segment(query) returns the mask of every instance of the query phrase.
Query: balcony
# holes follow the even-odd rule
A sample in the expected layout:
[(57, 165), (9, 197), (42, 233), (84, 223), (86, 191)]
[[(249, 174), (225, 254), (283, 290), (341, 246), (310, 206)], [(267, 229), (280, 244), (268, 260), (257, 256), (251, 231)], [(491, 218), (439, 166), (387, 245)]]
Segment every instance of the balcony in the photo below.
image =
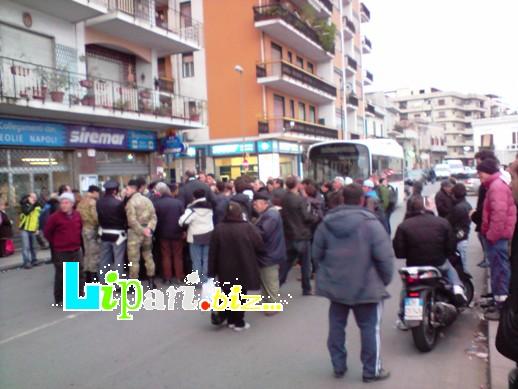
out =
[(336, 99), (337, 90), (335, 86), (313, 74), (301, 69), (286, 61), (266, 63), (257, 65), (256, 72), (258, 83), (272, 88), (291, 96), (295, 96), (315, 104), (324, 104), (332, 102)]
[(327, 18), (332, 16), (333, 6), (331, 0), (290, 0), (301, 9), (309, 5), (313, 8), (315, 12), (317, 17), (322, 18)]
[(255, 27), (269, 35), (287, 46), (296, 48), (299, 53), (313, 61), (318, 62), (330, 61), (333, 57), (334, 53), (334, 37), (326, 41), (322, 38), (322, 34), (318, 32), (312, 27), (293, 13), (279, 4), (272, 4), (274, 5), (257, 6), (253, 8), (254, 14)]
[(362, 47), (362, 53), (365, 54), (369, 54), (372, 50), (372, 44), (370, 40), (366, 37), (364, 37)]
[(108, 13), (86, 21), (88, 27), (119, 38), (130, 41), (140, 46), (156, 49), (159, 56), (163, 56), (199, 50), (201, 45), (202, 24), (171, 9), (164, 11), (155, 9), (155, 0), (109, 0)]
[(77, 73), (70, 72), (65, 69), (52, 68), (8, 58), (0, 57), (0, 111), (5, 114), (29, 116), (62, 120), (92, 122), (104, 125), (126, 126), (130, 128), (138, 128), (147, 127), (159, 130), (174, 127), (188, 129), (202, 128), (206, 118), (206, 102), (192, 98), (176, 95), (160, 89), (145, 88), (129, 83), (124, 83)]
[(372, 117), (376, 115), (376, 111), (374, 105), (367, 103), (366, 108), (365, 106), (366, 115)]
[(357, 96), (353, 93), (350, 93), (347, 97), (347, 109), (348, 111), (352, 111), (357, 109), (359, 105), (359, 100)]
[(266, 121), (259, 121), (259, 134), (276, 133), (292, 133), (299, 134), (316, 138), (321, 138), (338, 139), (338, 130), (315, 123), (308, 122), (293, 118), (283, 117), (281, 118), (273, 118)]
[(373, 74), (371, 72), (367, 71), (365, 73), (364, 81), (364, 85), (372, 85), (373, 81)]
[(365, 23), (370, 21), (370, 12), (369, 10), (363, 2), (361, 4), (360, 14), (361, 18), (361, 22)]
[(346, 75), (347, 77), (354, 76), (356, 73), (358, 66), (357, 62), (352, 57), (348, 56), (346, 56)]
[(72, 23), (75, 23), (107, 13), (108, 0), (36, 0), (17, 0), (15, 1), (28, 7), (54, 16)]
[(350, 19), (345, 16), (344, 15), (343, 22), (344, 32), (344, 36), (345, 40), (348, 40), (353, 39), (356, 33), (356, 28), (354, 24)]

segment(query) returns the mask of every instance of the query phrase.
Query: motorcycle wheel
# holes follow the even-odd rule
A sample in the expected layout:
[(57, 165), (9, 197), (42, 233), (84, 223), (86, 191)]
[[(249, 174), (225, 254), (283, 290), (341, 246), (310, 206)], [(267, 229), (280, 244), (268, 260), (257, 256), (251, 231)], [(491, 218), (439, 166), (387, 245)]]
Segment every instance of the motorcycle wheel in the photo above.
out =
[(465, 288), (465, 293), (467, 301), (467, 305), (468, 307), (471, 303), (474, 297), (474, 286), (471, 280), (469, 279), (465, 279), (464, 281), (463, 279), (464, 290)]
[(436, 344), (438, 332), (436, 328), (431, 325), (431, 297), (428, 293), (425, 298), (425, 303), (423, 307), (423, 320), (421, 324), (417, 327), (412, 328), (412, 334), (415, 346), (419, 351), (424, 352), (428, 352), (432, 350)]

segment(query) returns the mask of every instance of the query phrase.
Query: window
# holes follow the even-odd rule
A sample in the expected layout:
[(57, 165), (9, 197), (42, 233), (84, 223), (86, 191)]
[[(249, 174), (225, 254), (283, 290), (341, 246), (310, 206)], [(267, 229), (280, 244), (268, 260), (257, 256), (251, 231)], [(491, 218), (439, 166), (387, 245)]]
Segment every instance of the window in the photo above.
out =
[(289, 50), (287, 54), (288, 56), (288, 60), (291, 64), (293, 61), (293, 56), (291, 52)]
[(181, 23), (182, 27), (192, 27), (192, 20), (191, 1), (186, 1), (188, 2), (184, 2), (180, 3), (180, 5)]
[(183, 78), (187, 78), (194, 77), (194, 62), (193, 53), (184, 53), (186, 54), (182, 54), (182, 76)]
[(445, 112), (444, 111), (440, 111), (438, 117), (441, 118), (445, 118), (446, 116)]
[(285, 101), (283, 96), (275, 95), (274, 96), (274, 114), (276, 119), (283, 118), (285, 115)]
[(399, 104), (399, 108), (402, 109), (407, 109), (407, 102), (400, 102)]
[(306, 108), (304, 103), (299, 102), (298, 105), (298, 116), (299, 120), (306, 121)]
[(307, 63), (308, 71), (313, 74), (315, 73), (314, 69), (314, 65), (311, 63), (309, 62)]
[[(485, 148), (489, 148), (493, 147), (493, 135), (491, 134), (481, 135), (481, 147)], [(514, 132), (513, 135), (515, 134)], [(514, 136), (513, 137), (514, 139)]]
[(316, 110), (314, 106), (309, 106), (309, 121), (313, 123), (316, 123)]
[(296, 58), (296, 65), (301, 68), (304, 68), (304, 62), (303, 58), (302, 58), (298, 56)]
[(294, 100), (291, 99), (290, 102), (290, 118), (295, 118), (295, 105)]
[(439, 101), (438, 99), (438, 105), (441, 106), (445, 105), (445, 101), (444, 99), (440, 99)]
[(414, 114), (414, 118), (419, 118), (422, 116), (419, 114)]

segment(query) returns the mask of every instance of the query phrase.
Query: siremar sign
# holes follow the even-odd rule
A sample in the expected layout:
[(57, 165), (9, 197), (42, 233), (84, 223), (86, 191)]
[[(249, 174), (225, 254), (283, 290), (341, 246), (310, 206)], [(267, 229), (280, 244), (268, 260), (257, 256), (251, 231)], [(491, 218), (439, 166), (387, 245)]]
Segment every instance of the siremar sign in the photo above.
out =
[(77, 126), (75, 127), (69, 127), (68, 140), (67, 139), (68, 146), (75, 147), (85, 147), (99, 149), (103, 148), (110, 149), (127, 149), (127, 136), (126, 131), (115, 129)]

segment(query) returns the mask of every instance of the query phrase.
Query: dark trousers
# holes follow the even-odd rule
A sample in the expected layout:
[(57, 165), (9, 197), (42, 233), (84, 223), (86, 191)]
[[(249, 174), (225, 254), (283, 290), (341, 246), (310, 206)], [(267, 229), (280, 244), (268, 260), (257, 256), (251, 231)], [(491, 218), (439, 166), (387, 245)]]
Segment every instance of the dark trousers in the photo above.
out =
[(80, 249), (76, 251), (66, 252), (52, 252), (52, 258), (55, 268), (54, 295), (56, 305), (57, 304), (61, 304), (63, 300), (63, 262), (79, 262), (79, 290), (81, 295), (83, 295), (84, 291), (85, 278), (81, 262), (81, 254)]
[(173, 278), (173, 266), (174, 268), (174, 275), (179, 281), (183, 280), (185, 276), (183, 268), (183, 240), (159, 239), (160, 244), (162, 267), (162, 275), (164, 279), (168, 281)]
[(350, 310), (354, 312), (355, 319), (361, 333), (361, 359), (363, 366), (363, 377), (373, 377), (379, 374), (381, 368), (380, 347), (380, 331), (382, 307), (382, 302), (370, 304), (362, 304), (350, 306), (334, 302), (331, 302), (329, 310), (329, 332), (327, 344), (333, 366), (336, 372), (345, 372), (347, 369), (347, 351), (345, 346), (346, 338), (346, 328)]
[[(244, 316), (245, 318), (245, 311), (231, 311), (225, 310), (227, 311), (221, 312), (227, 319), (227, 323), (234, 325), (237, 327), (244, 327), (245, 325)], [(229, 297), (231, 285), (222, 285), (222, 291)], [(247, 294), (247, 289), (243, 287), (240, 295)], [(241, 302), (242, 304), (245, 302), (242, 298)]]
[(309, 293), (311, 290), (311, 285), (310, 281), (312, 268), (311, 259), (311, 246), (309, 240), (292, 240), (290, 241), (286, 241), (287, 253), (287, 260), (281, 263), (279, 280), (281, 285), (285, 283), (290, 270), (297, 260), (297, 259), (301, 261), (302, 283), (302, 288), (304, 293)]

